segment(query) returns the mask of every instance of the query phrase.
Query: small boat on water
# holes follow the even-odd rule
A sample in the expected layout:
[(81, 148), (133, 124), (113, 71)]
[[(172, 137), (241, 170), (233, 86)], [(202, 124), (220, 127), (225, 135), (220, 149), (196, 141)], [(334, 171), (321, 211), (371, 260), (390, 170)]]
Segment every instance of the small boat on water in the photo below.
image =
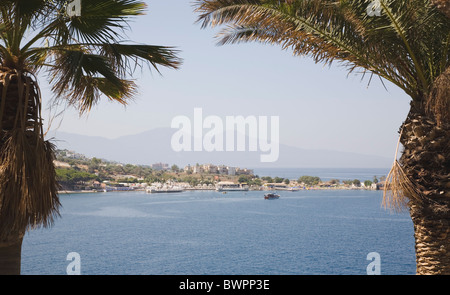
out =
[(269, 193), (264, 195), (264, 199), (268, 200), (273, 199), (278, 199), (280, 196), (277, 194), (273, 193)]

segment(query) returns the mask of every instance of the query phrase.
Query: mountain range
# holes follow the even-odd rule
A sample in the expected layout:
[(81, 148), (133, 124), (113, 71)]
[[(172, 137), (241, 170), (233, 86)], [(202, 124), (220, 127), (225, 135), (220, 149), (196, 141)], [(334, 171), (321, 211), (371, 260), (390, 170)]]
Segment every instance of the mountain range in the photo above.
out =
[(122, 163), (148, 165), (161, 162), (171, 165), (175, 164), (182, 167), (190, 165), (211, 163), (217, 165), (237, 166), (243, 168), (375, 168), (386, 168), (391, 166), (392, 159), (380, 156), (330, 150), (317, 150), (305, 149), (279, 144), (279, 159), (275, 162), (260, 162), (261, 151), (244, 151), (224, 152), (214, 151), (210, 152), (202, 151), (174, 151), (171, 146), (171, 139), (176, 130), (169, 128), (157, 128), (137, 134), (124, 136), (113, 139), (97, 136), (89, 136), (58, 131), (50, 131), (46, 138), (55, 143), (58, 149), (68, 149), (87, 156), (101, 158)]

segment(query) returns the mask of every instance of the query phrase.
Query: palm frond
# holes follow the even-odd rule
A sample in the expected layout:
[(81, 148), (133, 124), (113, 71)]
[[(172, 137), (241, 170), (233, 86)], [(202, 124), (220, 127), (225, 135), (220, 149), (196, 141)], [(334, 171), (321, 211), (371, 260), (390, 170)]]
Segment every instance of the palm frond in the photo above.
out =
[(408, 20), (412, 20), (412, 17), (405, 17), (408, 13), (408, 8), (403, 5), (396, 7), (397, 11), (395, 11), (391, 8), (393, 0), (388, 1), (390, 2), (380, 0), (380, 4), (390, 21), (391, 26), (398, 35), (402, 41), (407, 51), (409, 56), (412, 60), (418, 77), (423, 85), (422, 86), (423, 89), (427, 89), (429, 84), (426, 78), (421, 64), (417, 58), (415, 52), (412, 48), (410, 42), (412, 38), (408, 38)]
[(49, 71), (53, 92), (58, 99), (64, 99), (83, 113), (88, 111), (104, 96), (111, 100), (124, 104), (136, 94), (137, 86), (126, 74), (132, 74), (132, 68), (146, 63), (158, 70), (159, 66), (178, 68), (181, 62), (176, 55), (177, 51), (170, 47), (143, 45), (127, 45), (121, 43), (131, 17), (142, 14), (147, 5), (141, 0), (87, 0), (82, 2), (81, 15), (71, 16), (66, 11), (69, 0), (0, 0), (0, 240), (4, 240), (12, 234), (23, 236), (25, 230), (41, 226), (50, 226), (59, 213), (58, 187), (54, 164), (54, 145), (44, 139), (41, 111), (42, 102), (35, 75), (40, 69)]
[(383, 194), (383, 201), (382, 203), (385, 208), (388, 208), (398, 212), (400, 212), (408, 208), (408, 203), (412, 200), (420, 204), (423, 200), (423, 196), (420, 190), (417, 186), (417, 184), (410, 180), (404, 171), (401, 165), (397, 160), (401, 137), (403, 132), (403, 128), (399, 136), (395, 153), (394, 161), (392, 166), (389, 172), (384, 185)]
[(446, 123), (450, 122), (450, 67), (448, 67), (445, 72), (440, 75), (434, 82), (426, 102), (426, 111), (430, 116), (435, 118), (438, 126), (442, 126), (445, 122)]
[(402, 212), (408, 208), (408, 205), (411, 200), (415, 201), (417, 204), (423, 202), (423, 197), (420, 191), (417, 187), (416, 184), (411, 181), (405, 173), (399, 162), (395, 160), (387, 177), (385, 183), (383, 194), (383, 206), (398, 212)]
[[(160, 73), (160, 66), (176, 69), (181, 65), (181, 59), (176, 56), (178, 52), (174, 47), (138, 44), (125, 44), (121, 41), (127, 28), (130, 18), (144, 13), (147, 5), (141, 0), (91, 0), (82, 2), (81, 15), (71, 16), (66, 12), (68, 0), (29, 0), (7, 0), (0, 3), (0, 64), (6, 66), (36, 73), (42, 69), (49, 69), (54, 92), (57, 99), (64, 98), (84, 112), (97, 102), (102, 94), (110, 99), (124, 103), (135, 94), (136, 86), (129, 77), (133, 75), (136, 68), (146, 65)], [(19, 49), (24, 33), (27, 29), (32, 31), (27, 41)]]
[(51, 225), (58, 212), (60, 205), (57, 193), (58, 185), (55, 178), (54, 161), (54, 146), (43, 138), (41, 113), (41, 100), (39, 88), (31, 76), (16, 70), (0, 68), (0, 82), (1, 94), (0, 117), (1, 121), (0, 148), (0, 240), (12, 233), (19, 233), (28, 228)]
[(0, 238), (5, 238), (12, 232), (20, 232), (26, 229), (36, 228), (40, 226), (49, 227), (53, 222), (55, 217), (59, 216), (59, 210), (60, 204), (57, 195), (57, 186), (53, 161), (54, 147), (51, 143), (43, 141), (42, 138), (33, 138), (22, 129), (16, 129), (8, 134), (0, 152), (0, 182), (1, 186), (0, 193)]
[(68, 27), (70, 35), (75, 39), (81, 42), (98, 43), (115, 41), (120, 35), (120, 31), (127, 29), (127, 20), (130, 16), (134, 16), (142, 14), (146, 7), (145, 3), (132, 0), (90, 0), (88, 1), (84, 1), (81, 10), (81, 15), (71, 17), (68, 21)]
[(103, 44), (93, 45), (93, 47), (97, 47), (100, 55), (107, 57), (111, 62), (112, 66), (123, 76), (127, 73), (131, 75), (136, 65), (140, 66), (144, 63), (150, 64), (155, 70), (159, 72), (159, 66), (163, 66), (175, 69), (179, 67), (182, 61), (176, 56), (177, 51), (171, 47), (150, 45), (136, 44), (106, 43)]
[(81, 46), (78, 50), (73, 50), (73, 45), (70, 50), (59, 50), (56, 54), (57, 56), (54, 63), (54, 66), (51, 71), (52, 77), (52, 89), (59, 98), (66, 97), (70, 104), (75, 106), (83, 113), (89, 110), (99, 99), (101, 94), (105, 94), (109, 99), (118, 101), (123, 104), (135, 94), (136, 87), (132, 82), (124, 80), (117, 76), (109, 61), (106, 57), (100, 55), (87, 53)]
[[(317, 62), (330, 63), (337, 61), (346, 65), (350, 72), (359, 67), (364, 72), (369, 71), (391, 82), (401, 88), (414, 99), (422, 99), (436, 74), (437, 63), (444, 63), (448, 65), (448, 55), (440, 58), (436, 55), (430, 56), (423, 53), (434, 52), (443, 47), (441, 39), (446, 40), (450, 30), (448, 20), (443, 18), (426, 0), (406, 1), (383, 1), (383, 11), (380, 17), (371, 17), (367, 15), (367, 6), (372, 1), (294, 0), (277, 1), (273, 0), (197, 0), (196, 8), (202, 28), (209, 26), (213, 27), (228, 24), (226, 28), (219, 32), (220, 44), (254, 41), (279, 44), (285, 49), (291, 49), (294, 54), (311, 56)], [(428, 34), (431, 28), (436, 29), (432, 34)]]

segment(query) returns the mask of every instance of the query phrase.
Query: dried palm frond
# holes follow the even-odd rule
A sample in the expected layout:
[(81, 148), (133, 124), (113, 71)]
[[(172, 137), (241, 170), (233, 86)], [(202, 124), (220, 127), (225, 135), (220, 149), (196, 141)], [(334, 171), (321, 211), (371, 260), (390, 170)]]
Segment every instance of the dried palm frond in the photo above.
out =
[(0, 237), (5, 237), (11, 232), (20, 232), (27, 228), (33, 228), (40, 225), (47, 226), (51, 225), (55, 216), (58, 215), (58, 211), (59, 203), (57, 195), (57, 187), (52, 178), (55, 175), (52, 157), (52, 147), (49, 143), (38, 139), (38, 142), (21, 129), (16, 129), (10, 134), (6, 135), (7, 139), (1, 151), (0, 170), (0, 197), (1, 201), (0, 210)]
[[(450, 122), (450, 66), (444, 72), (440, 74), (433, 84), (433, 86), (426, 102), (426, 109), (428, 114), (435, 118), (438, 126), (445, 122), (445, 123)], [(450, 44), (450, 35), (448, 41)]]
[(400, 212), (407, 208), (409, 201), (421, 202), (423, 198), (421, 192), (417, 187), (417, 186), (406, 174), (397, 159), (398, 152), (399, 148), (400, 140), (402, 133), (401, 131), (399, 138), (395, 154), (394, 162), (386, 179), (384, 187), (383, 198), (383, 206), (394, 210)]
[(1, 68), (0, 81), (1, 96), (0, 109), (0, 120), (1, 124), (0, 135), (0, 240), (7, 239), (11, 233), (22, 233), (27, 229), (33, 228), (41, 225), (48, 226), (52, 224), (55, 216), (59, 215), (58, 210), (60, 205), (57, 192), (58, 186), (55, 176), (54, 159), (54, 146), (49, 142), (44, 140), (42, 127), (41, 110), (41, 102), (39, 89), (30, 75), (14, 70)]
[(448, 17), (450, 18), (450, 1), (448, 0), (432, 0), (432, 3), (443, 13)]
[(396, 211), (402, 211), (409, 206), (407, 205), (411, 199), (421, 202), (422, 198), (420, 191), (417, 187), (414, 182), (411, 181), (405, 173), (400, 164), (397, 160), (395, 160), (387, 177), (384, 188), (383, 201), (383, 206), (386, 208), (390, 208)]

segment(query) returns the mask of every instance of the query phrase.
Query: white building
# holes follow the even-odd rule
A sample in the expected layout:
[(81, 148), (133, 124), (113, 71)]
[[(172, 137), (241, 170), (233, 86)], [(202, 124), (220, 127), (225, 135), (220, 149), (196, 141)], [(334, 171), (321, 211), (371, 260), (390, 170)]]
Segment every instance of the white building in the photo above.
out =
[(227, 167), (228, 173), (228, 175), (232, 175), (232, 176), (236, 175), (236, 167), (229, 167), (231, 166)]

